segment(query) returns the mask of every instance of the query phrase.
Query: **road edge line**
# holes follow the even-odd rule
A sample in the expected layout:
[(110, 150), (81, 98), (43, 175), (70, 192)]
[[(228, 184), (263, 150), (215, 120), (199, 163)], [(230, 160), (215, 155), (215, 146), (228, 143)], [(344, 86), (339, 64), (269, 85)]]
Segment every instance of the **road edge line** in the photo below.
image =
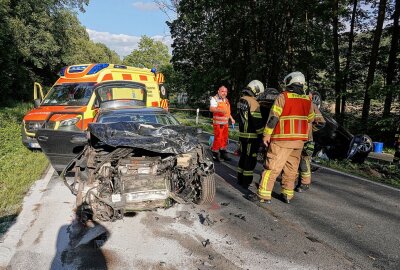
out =
[(354, 175), (344, 172), (334, 169), (320, 165), (314, 162), (312, 162), (312, 165), (316, 167), (320, 168), (333, 172), (343, 175), (360, 180), (365, 181), (370, 183), (375, 184), (379, 186), (388, 188), (400, 192), (400, 189), (386, 184), (371, 180), (355, 175)]

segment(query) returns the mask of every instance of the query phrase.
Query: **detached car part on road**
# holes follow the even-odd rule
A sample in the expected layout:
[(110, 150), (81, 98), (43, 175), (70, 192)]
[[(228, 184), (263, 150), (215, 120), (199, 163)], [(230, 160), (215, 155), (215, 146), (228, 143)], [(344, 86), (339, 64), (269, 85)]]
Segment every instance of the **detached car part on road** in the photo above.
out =
[[(337, 159), (342, 160), (347, 159), (357, 163), (362, 163), (372, 150), (373, 145), (372, 140), (369, 136), (364, 134), (354, 135), (342, 126), (337, 123), (333, 118), (323, 111), (321, 109), (321, 112), (326, 122), (324, 126), (317, 128), (317, 130), (313, 132), (313, 137), (315, 144), (315, 150), (312, 156), (326, 157), (330, 159)], [(258, 98), (261, 108), (263, 119), (268, 119), (269, 112), (272, 106), (274, 101), (280, 92), (273, 88), (267, 88), (265, 92), (260, 96)], [(317, 105), (320, 109), (321, 101), (320, 93), (314, 92), (313, 95), (313, 103)]]
[[(100, 87), (95, 90), (101, 104), (99, 112), (94, 122), (89, 124), (88, 132), (58, 131), (47, 129), (38, 130), (37, 137), (42, 149), (58, 172), (62, 170), (61, 176), (68, 187), (76, 197), (77, 205), (82, 218), (109, 221), (122, 218), (125, 213), (171, 206), (173, 202), (203, 204), (212, 202), (215, 195), (214, 165), (210, 155), (196, 137), (197, 129), (183, 126), (169, 113), (159, 108), (145, 108), (145, 103), (135, 99), (107, 100), (102, 93), (106, 90)], [(130, 84), (127, 83), (119, 89), (123, 92), (129, 91)], [(68, 148), (59, 147), (66, 143)], [(81, 149), (79, 155), (73, 153)], [(132, 89), (138, 89), (137, 83)]]

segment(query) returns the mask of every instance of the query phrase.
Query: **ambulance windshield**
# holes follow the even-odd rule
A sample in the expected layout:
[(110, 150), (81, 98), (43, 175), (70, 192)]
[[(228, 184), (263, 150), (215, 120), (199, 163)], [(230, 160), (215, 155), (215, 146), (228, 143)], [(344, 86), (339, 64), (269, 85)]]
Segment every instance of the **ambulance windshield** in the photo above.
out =
[(72, 83), (70, 84), (66, 84), (56, 85), (51, 89), (49, 93), (43, 101), (42, 105), (53, 106), (59, 105), (68, 106), (85, 106), (89, 101), (93, 93), (93, 90), (95, 83)]

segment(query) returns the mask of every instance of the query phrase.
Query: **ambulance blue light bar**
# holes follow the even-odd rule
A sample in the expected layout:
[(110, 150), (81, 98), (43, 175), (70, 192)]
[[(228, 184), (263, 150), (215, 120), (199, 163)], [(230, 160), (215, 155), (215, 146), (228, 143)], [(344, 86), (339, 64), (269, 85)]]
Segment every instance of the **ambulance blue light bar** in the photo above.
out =
[(63, 67), (60, 71), (59, 74), (59, 76), (64, 76), (65, 75), (65, 71), (67, 67)]
[(88, 66), (89, 65), (82, 65), (78, 66), (71, 66), (68, 70), (69, 73), (76, 73), (84, 71)]
[(95, 74), (103, 69), (107, 68), (110, 65), (107, 63), (101, 63), (97, 64), (91, 68), (91, 70), (86, 74), (89, 75)]

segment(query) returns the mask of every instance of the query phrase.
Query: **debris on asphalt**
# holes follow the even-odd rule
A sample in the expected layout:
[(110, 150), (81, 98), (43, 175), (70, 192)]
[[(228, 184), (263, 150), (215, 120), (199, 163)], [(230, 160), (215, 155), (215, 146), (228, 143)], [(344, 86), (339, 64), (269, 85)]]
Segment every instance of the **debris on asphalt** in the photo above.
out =
[(227, 202), (224, 202), (220, 204), (223, 206), (227, 206), (231, 203)]
[(235, 214), (231, 213), (229, 214), (235, 217), (239, 218), (245, 221), (246, 221), (246, 217), (242, 214)]
[(210, 240), (208, 239), (205, 240), (201, 242), (203, 246), (204, 247), (205, 247), (210, 244)]
[(204, 218), (204, 215), (200, 213), (198, 214), (199, 218), (201, 224), (207, 226), (211, 226), (216, 222), (210, 219), (209, 215), (206, 215)]
[(174, 219), (180, 220), (178, 219), (189, 220), (190, 218), (190, 213), (187, 211), (181, 211), (177, 212), (180, 214)]

